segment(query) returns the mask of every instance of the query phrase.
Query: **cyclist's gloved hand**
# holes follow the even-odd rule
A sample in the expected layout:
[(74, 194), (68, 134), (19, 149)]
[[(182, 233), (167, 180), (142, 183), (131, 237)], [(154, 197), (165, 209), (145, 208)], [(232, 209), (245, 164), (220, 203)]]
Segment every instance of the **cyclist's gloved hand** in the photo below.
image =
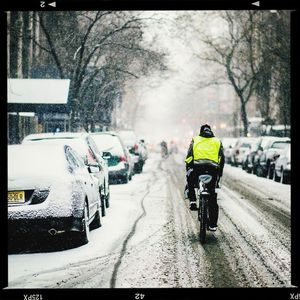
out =
[(188, 169), (186, 175), (189, 176), (193, 170), (193, 168), (189, 168), (191, 169)]

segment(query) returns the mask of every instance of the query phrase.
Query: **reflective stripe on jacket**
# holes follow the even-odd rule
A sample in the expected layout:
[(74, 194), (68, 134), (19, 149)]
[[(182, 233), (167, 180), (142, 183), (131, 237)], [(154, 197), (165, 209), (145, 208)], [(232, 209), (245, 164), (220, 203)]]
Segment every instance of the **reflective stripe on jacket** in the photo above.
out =
[(198, 160), (206, 159), (210, 160), (219, 164), (221, 159), (219, 155), (221, 144), (220, 140), (214, 137), (209, 138), (201, 137), (203, 136), (198, 136), (193, 138), (193, 156), (190, 156), (185, 159), (185, 162), (189, 164), (190, 162)]

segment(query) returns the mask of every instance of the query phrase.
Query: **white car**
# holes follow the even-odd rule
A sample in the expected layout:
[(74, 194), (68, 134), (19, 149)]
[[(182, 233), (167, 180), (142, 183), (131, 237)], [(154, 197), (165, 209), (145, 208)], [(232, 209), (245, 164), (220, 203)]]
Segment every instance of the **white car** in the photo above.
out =
[(110, 193), (109, 184), (108, 171), (108, 167), (106, 161), (102, 158), (102, 153), (97, 147), (94, 141), (88, 133), (84, 132), (60, 132), (58, 133), (48, 133), (32, 134), (27, 136), (23, 139), (22, 144), (35, 143), (33, 144), (44, 143), (58, 143), (70, 145), (82, 158), (87, 166), (91, 165), (99, 168), (98, 172), (94, 172), (93, 175), (98, 179), (99, 183), (99, 191), (101, 198), (102, 216), (105, 216), (106, 210), (109, 206)]
[(117, 132), (125, 145), (128, 149), (131, 154), (136, 156), (138, 159), (136, 163), (134, 165), (134, 172), (136, 173), (140, 173), (142, 172), (145, 161), (147, 159), (147, 155), (144, 146), (137, 137), (134, 131), (132, 130), (120, 130)]
[(237, 142), (233, 148), (231, 159), (232, 164), (235, 166), (237, 166), (242, 165), (244, 157), (250, 149), (252, 144), (256, 143), (257, 139), (258, 138), (244, 137), (240, 137)]
[(238, 140), (238, 138), (232, 137), (225, 137), (221, 139), (222, 144), (223, 148), (223, 150), (225, 158), (225, 163), (231, 164), (231, 159), (233, 148), (237, 142)]
[(109, 173), (109, 179), (111, 183), (116, 182), (127, 183), (132, 177), (135, 171), (133, 170), (136, 157), (135, 155), (130, 154), (127, 148), (124, 144), (119, 135), (114, 132), (99, 132), (97, 133), (92, 133), (91, 136), (97, 146), (103, 153), (105, 159), (107, 160)]
[(288, 144), (286, 148), (282, 151), (277, 159), (276, 159), (274, 171), (274, 180), (278, 182), (284, 183), (288, 183), (290, 182), (291, 170), (291, 144)]
[(71, 233), (75, 234), (75, 239), (82, 244), (88, 243), (90, 227), (96, 228), (101, 226), (100, 216), (101, 212), (100, 198), (97, 186), (97, 180), (91, 174), (93, 167), (87, 168), (76, 152), (70, 147), (66, 145), (59, 145), (30, 144), (26, 145), (8, 145), (8, 223), (9, 237), (16, 235), (43, 233), (54, 235), (62, 233)]

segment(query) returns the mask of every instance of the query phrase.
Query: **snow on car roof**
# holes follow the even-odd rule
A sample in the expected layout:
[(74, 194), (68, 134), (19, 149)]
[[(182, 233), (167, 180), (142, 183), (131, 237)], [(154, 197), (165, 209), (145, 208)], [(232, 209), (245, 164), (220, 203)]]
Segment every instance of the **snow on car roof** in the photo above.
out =
[(61, 137), (51, 138), (47, 138), (47, 137), (43, 139), (41, 138), (34, 140), (32, 140), (24, 141), (24, 145), (28, 145), (30, 144), (34, 145), (38, 144), (59, 145), (66, 145), (70, 146), (73, 150), (77, 152), (77, 154), (83, 158), (87, 155), (88, 151), (88, 146), (83, 139), (77, 138), (74, 136), (70, 138), (66, 136), (59, 136)]
[(67, 138), (71, 138), (69, 139), (85, 136), (89, 135), (88, 134), (87, 132), (60, 132), (56, 133), (40, 133), (27, 135), (23, 140), (22, 143), (28, 141), (35, 141), (41, 139), (52, 139)]

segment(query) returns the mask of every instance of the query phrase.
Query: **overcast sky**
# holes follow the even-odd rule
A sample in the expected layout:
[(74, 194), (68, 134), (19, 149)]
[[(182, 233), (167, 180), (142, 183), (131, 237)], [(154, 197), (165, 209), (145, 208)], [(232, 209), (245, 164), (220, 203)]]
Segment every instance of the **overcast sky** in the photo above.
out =
[[(158, 26), (152, 26), (149, 35), (157, 33), (158, 37), (157, 41), (160, 47), (168, 53), (168, 65), (172, 70), (167, 79), (162, 79), (157, 87), (150, 89), (146, 86), (140, 85), (140, 96), (142, 94), (135, 124), (135, 129), (137, 133), (149, 140), (159, 141), (163, 139), (169, 140), (179, 138), (186, 129), (186, 127), (182, 128), (182, 119), (188, 117), (189, 103), (188, 99), (190, 96), (192, 86), (189, 83), (190, 79), (194, 77), (195, 66), (191, 52), (183, 40), (174, 36), (174, 24), (165, 21), (165, 24), (158, 24)], [(174, 21), (177, 12), (169, 12), (167, 17)], [(186, 107), (185, 111), (180, 108)], [(142, 78), (143, 82), (148, 81)]]

